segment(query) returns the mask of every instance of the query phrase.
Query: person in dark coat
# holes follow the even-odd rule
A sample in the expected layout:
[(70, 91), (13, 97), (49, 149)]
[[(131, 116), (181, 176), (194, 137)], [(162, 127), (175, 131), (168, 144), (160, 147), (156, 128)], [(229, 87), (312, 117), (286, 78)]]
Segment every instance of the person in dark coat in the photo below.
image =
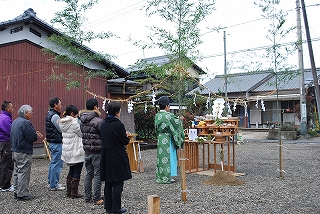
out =
[(19, 201), (23, 201), (30, 200), (34, 198), (34, 196), (30, 195), (29, 187), (31, 170), (33, 149), (33, 143), (43, 136), (40, 132), (35, 130), (30, 120), (33, 114), (31, 105), (22, 105), (18, 112), (19, 116), (12, 124), (10, 132), (11, 151), (13, 152), (14, 170), (14, 176), (13, 180), (14, 186), (14, 197)]
[(124, 181), (132, 178), (128, 157), (125, 146), (129, 143), (129, 139), (127, 135), (131, 133), (126, 132), (124, 124), (119, 120), (120, 115), (121, 111), (121, 104), (117, 102), (110, 102), (107, 107), (107, 113), (108, 115), (102, 123), (101, 126), (100, 132), (102, 143), (101, 160), (100, 164), (101, 174), (101, 181), (105, 181), (104, 196), (105, 201), (104, 206), (107, 213), (123, 213), (128, 210), (125, 208), (121, 208), (121, 196), (123, 189)]
[(101, 113), (99, 110), (99, 104), (97, 100), (93, 98), (86, 101), (86, 109), (79, 112), (81, 122), (80, 126), (82, 134), (82, 138), (83, 148), (85, 152), (85, 163), (86, 173), (84, 181), (85, 198), (85, 202), (93, 202), (97, 205), (101, 205), (104, 204), (104, 200), (101, 197), (101, 189), (102, 183), (100, 177), (100, 170), (101, 150), (100, 127), (103, 120), (100, 117)]

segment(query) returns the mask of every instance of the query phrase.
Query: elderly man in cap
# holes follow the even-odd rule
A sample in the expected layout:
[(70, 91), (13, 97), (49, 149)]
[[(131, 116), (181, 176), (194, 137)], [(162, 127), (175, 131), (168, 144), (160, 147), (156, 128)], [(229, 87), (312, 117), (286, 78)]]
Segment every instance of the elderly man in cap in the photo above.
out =
[(183, 127), (180, 119), (176, 116), (170, 112), (169, 99), (167, 96), (161, 96), (158, 103), (160, 110), (155, 117), (155, 127), (158, 138), (157, 149), (157, 155), (156, 178), (156, 183), (170, 183), (174, 182), (173, 176), (177, 176), (177, 148), (181, 148), (183, 145), (184, 136)]

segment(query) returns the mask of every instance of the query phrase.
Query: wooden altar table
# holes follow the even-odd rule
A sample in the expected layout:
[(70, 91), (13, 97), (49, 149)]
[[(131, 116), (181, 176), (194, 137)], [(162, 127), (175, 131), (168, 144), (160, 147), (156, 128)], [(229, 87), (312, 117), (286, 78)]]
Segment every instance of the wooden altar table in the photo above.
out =
[[(220, 155), (221, 150), (223, 153), (223, 170), (227, 171), (231, 173), (236, 173), (235, 150), (235, 146), (234, 137), (238, 131), (238, 127), (239, 119), (234, 118), (232, 119), (223, 119), (224, 124), (219, 126), (214, 124), (214, 120), (205, 120), (207, 125), (203, 126), (194, 126), (197, 130), (199, 137), (209, 137), (209, 135), (211, 139), (214, 137), (218, 138), (214, 140), (205, 140), (202, 142), (191, 141), (185, 138), (184, 144), (186, 159), (186, 173), (195, 173), (208, 170), (214, 169), (214, 173), (218, 170), (222, 170)], [(217, 152), (217, 146), (221, 149)], [(186, 132), (186, 138), (188, 133)]]
[[(229, 139), (223, 142), (213, 141), (205, 141), (201, 143), (194, 141), (185, 140), (184, 145), (185, 152), (186, 158), (186, 173), (195, 173), (212, 169), (216, 172), (218, 170), (222, 170), (220, 159), (220, 152), (222, 148), (224, 157), (222, 162), (226, 162), (223, 167), (224, 171), (227, 171), (231, 173), (236, 173), (235, 152), (235, 143), (233, 142), (231, 147), (230, 143), (231, 143)], [(217, 151), (217, 144), (220, 148), (220, 151)], [(224, 150), (226, 146), (226, 151)]]

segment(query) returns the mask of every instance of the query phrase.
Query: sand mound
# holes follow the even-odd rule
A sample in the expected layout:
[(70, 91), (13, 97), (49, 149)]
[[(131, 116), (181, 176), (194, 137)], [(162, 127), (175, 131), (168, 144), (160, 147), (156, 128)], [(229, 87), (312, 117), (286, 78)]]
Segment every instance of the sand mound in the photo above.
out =
[(241, 185), (245, 184), (245, 181), (241, 180), (239, 180), (233, 175), (226, 171), (218, 171), (209, 179), (204, 181), (203, 183), (209, 185), (216, 185), (225, 186), (229, 185), (232, 186)]

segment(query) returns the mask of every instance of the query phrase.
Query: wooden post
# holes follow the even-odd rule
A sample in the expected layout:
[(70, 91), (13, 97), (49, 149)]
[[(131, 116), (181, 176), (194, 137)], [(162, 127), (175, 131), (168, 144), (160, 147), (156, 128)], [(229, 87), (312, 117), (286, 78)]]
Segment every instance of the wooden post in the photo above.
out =
[(187, 200), (186, 195), (186, 180), (185, 163), (185, 151), (184, 149), (180, 149), (180, 163), (181, 179), (181, 193), (182, 201), (186, 201)]
[(156, 195), (149, 195), (148, 198), (148, 214), (160, 214), (160, 197)]
[[(283, 152), (282, 145), (283, 147), (282, 140), (281, 138), (279, 141), (279, 162), (280, 166), (279, 168), (280, 172), (279, 176), (280, 178), (284, 178), (283, 162), (283, 154), (282, 150)], [(280, 129), (279, 127), (278, 129)]]

